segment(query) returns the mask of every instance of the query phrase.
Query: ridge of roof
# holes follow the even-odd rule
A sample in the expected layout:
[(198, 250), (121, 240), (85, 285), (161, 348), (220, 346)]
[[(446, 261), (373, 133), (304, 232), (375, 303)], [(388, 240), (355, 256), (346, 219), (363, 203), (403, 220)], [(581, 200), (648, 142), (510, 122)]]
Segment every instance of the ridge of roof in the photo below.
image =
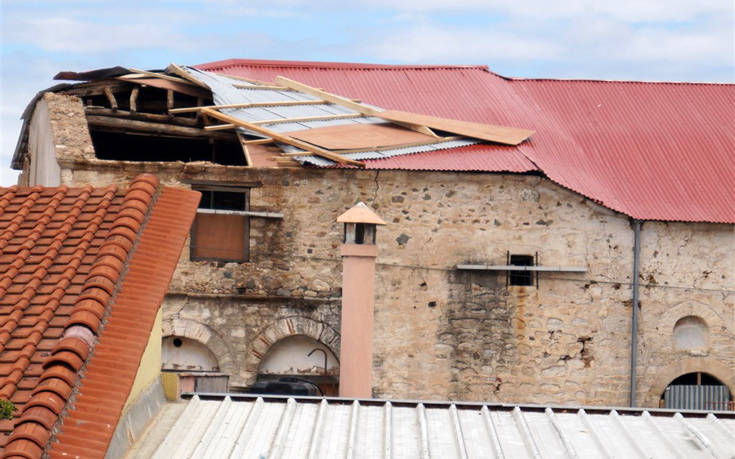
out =
[(344, 70), (407, 70), (411, 69), (422, 70), (471, 69), (489, 71), (488, 65), (421, 65), (413, 64), (409, 65), (395, 64), (386, 64), (343, 62), (312, 61), (270, 60), (262, 59), (248, 59), (234, 58), (224, 60), (205, 63), (191, 66), (201, 70), (217, 71), (213, 69), (237, 66), (278, 67), (307, 68), (314, 68)]
[[(74, 430), (63, 417), (83, 412), (84, 381), (97, 376), (109, 379), (110, 370), (88, 365), (93, 358), (137, 368), (142, 354), (134, 346), (147, 344), (150, 328), (137, 326), (133, 331), (126, 346), (107, 356), (101, 355), (100, 343), (107, 338), (102, 331), (118, 325), (115, 318), (126, 311), (118, 293), (131, 281), (131, 273), (136, 267), (136, 248), (150, 238), (154, 219), (170, 219), (161, 215), (159, 194), (171, 194), (168, 188), (158, 190), (159, 181), (153, 175), (145, 174), (136, 178), (124, 195), (114, 186), (103, 188), (35, 187), (31, 188), (11, 187), (0, 190), (0, 272), (0, 281), (0, 360), (10, 364), (0, 365), (0, 397), (16, 402), (20, 415), (13, 421), (4, 421), (0, 446), (2, 457), (41, 458), (56, 434)], [(186, 190), (173, 190), (180, 195), (174, 204), (181, 215), (170, 224), (172, 234), (158, 240), (145, 256), (159, 261), (159, 271), (170, 274), (162, 286), (154, 285), (165, 292), (195, 213), (199, 193)], [(112, 410), (105, 406), (106, 419), (87, 419), (85, 433), (114, 429), (135, 377), (135, 370), (131, 378), (108, 385), (105, 395), (120, 404)], [(161, 298), (152, 295), (144, 309), (132, 307), (137, 321), (154, 320)], [(153, 284), (156, 276), (146, 275), (143, 284)], [(97, 405), (95, 415), (101, 411)]]

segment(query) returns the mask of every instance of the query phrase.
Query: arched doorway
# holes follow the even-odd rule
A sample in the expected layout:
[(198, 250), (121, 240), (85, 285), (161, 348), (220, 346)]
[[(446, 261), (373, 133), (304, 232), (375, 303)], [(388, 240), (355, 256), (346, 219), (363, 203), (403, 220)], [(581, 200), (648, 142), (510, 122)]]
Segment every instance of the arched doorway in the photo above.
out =
[(662, 408), (703, 410), (734, 410), (732, 396), (727, 386), (715, 377), (705, 372), (692, 372), (680, 376), (671, 381), (662, 394), (659, 404)]
[(308, 383), (317, 387), (320, 395), (333, 396), (338, 395), (339, 369), (339, 362), (337, 357), (329, 347), (313, 338), (303, 335), (294, 335), (281, 339), (270, 347), (260, 363), (258, 370), (257, 383), (264, 383), (286, 379)]
[(214, 353), (205, 345), (195, 340), (181, 336), (165, 336), (162, 341), (162, 372), (178, 373), (180, 392), (215, 392), (219, 393), (228, 391), (228, 375), (221, 373), (218, 360)]

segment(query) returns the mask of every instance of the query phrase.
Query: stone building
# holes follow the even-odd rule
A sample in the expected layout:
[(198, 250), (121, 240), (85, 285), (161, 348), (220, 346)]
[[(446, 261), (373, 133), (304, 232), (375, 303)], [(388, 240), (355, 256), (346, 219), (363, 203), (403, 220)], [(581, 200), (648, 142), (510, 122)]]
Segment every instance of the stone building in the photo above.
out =
[(233, 60), (197, 66), (253, 85), (285, 76), (367, 104), (436, 116), (532, 129), (537, 133), (515, 147), (483, 143), (362, 159), (362, 168), (307, 159), (223, 126), (205, 129), (213, 113), (176, 109), (227, 104), (220, 91), (177, 66), (156, 74), (123, 70), (63, 76), (91, 81), (42, 93), (30, 103), (12, 166), (22, 170), (20, 184), (69, 185), (127, 184), (140, 173), (154, 173), (164, 185), (203, 191), (200, 211), (164, 302), (163, 368), (187, 376), (196, 389), (218, 388), (225, 379), (231, 391), (243, 390), (258, 381), (289, 375), (311, 380), (334, 395), (339, 373), (342, 226), (335, 219), (361, 200), (387, 222), (377, 233), (372, 394), (384, 398), (476, 400), (550, 404), (629, 405), (650, 406), (658, 406), (669, 386), (714, 386), (722, 410), (735, 387), (734, 307), (735, 135), (724, 126), (735, 99), (734, 85), (532, 80), (507, 79), (480, 67), (410, 67)]

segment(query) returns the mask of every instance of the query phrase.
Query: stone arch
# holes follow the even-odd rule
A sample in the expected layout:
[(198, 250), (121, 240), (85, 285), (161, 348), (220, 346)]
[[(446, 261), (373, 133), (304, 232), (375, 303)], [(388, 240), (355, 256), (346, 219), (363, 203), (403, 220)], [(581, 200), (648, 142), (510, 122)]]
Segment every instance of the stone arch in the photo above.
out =
[(162, 334), (164, 338), (170, 336), (178, 336), (188, 338), (197, 341), (209, 349), (217, 359), (219, 366), (219, 371), (231, 376), (235, 375), (235, 367), (232, 353), (224, 340), (214, 331), (208, 326), (193, 320), (182, 318), (163, 319)]
[(735, 384), (732, 368), (711, 357), (691, 357), (680, 359), (667, 366), (657, 370), (654, 381), (646, 395), (644, 402), (644, 406), (658, 406), (658, 401), (665, 389), (674, 379), (685, 374), (698, 372), (707, 373), (713, 376), (722, 382), (729, 389), (731, 394), (735, 394)]
[(666, 309), (659, 319), (659, 328), (669, 333), (673, 333), (676, 322), (687, 316), (695, 316), (701, 318), (708, 326), (712, 330), (715, 326), (728, 328), (728, 324), (714, 308), (707, 304), (690, 300), (686, 300)]
[(296, 335), (303, 335), (312, 338), (328, 347), (333, 352), (335, 356), (339, 356), (340, 342), (340, 335), (334, 328), (327, 324), (307, 317), (295, 316), (290, 316), (278, 320), (261, 332), (251, 343), (251, 347), (247, 357), (247, 369), (254, 380), (260, 363), (272, 345), (285, 338)]

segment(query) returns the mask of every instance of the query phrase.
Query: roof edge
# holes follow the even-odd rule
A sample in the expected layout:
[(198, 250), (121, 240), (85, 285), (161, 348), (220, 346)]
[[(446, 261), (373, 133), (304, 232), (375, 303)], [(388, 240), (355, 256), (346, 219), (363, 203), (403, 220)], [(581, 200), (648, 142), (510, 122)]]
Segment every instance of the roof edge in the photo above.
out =
[(442, 69), (473, 69), (489, 71), (488, 65), (415, 65), (385, 64), (346, 62), (310, 61), (300, 61), (256, 59), (233, 58), (219, 61), (214, 61), (191, 66), (200, 70), (206, 70), (210, 71), (216, 68), (223, 68), (231, 66), (287, 67), (350, 70), (396, 70), (417, 69), (421, 70)]

